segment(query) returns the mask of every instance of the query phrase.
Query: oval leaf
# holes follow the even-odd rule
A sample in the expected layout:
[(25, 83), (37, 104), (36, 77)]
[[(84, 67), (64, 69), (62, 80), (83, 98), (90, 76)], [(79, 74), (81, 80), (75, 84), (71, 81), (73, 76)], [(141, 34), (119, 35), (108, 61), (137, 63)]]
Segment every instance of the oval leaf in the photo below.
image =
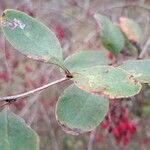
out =
[(106, 65), (111, 63), (111, 61), (104, 55), (105, 54), (99, 51), (89, 50), (82, 50), (84, 51), (80, 51), (70, 56), (65, 60), (65, 64), (68, 69), (72, 71), (75, 71), (80, 70), (84, 68), (90, 67), (98, 65)]
[(119, 28), (112, 23), (107, 17), (99, 14), (95, 14), (94, 16), (97, 21), (98, 24), (100, 28), (100, 35), (101, 41), (105, 48), (110, 51), (115, 55), (116, 55), (123, 49), (125, 42), (124, 36), (123, 35)]
[(103, 94), (113, 99), (118, 98), (130, 97), (136, 95), (141, 89), (141, 84), (131, 75), (130, 75), (122, 69), (109, 66), (94, 66), (96, 67), (86, 68), (77, 73), (74, 73), (73, 76), (74, 78), (72, 79), (78, 87), (89, 92)]
[(25, 123), (22, 119), (14, 114), (7, 109), (9, 108), (4, 108), (0, 113), (0, 149), (3, 150), (39, 150), (39, 139), (36, 133), (28, 126)]
[(8, 9), (3, 12), (1, 24), (2, 24), (2, 29), (6, 38), (11, 44), (15, 49), (17, 49), (23, 54), (30, 58), (46, 62), (50, 62), (58, 65), (61, 66), (62, 56), (62, 50), (59, 42), (54, 33), (43, 24), (38, 21), (35, 19), (22, 12), (14, 10)]
[(150, 83), (150, 60), (129, 60), (125, 62), (120, 66), (119, 67), (125, 70), (132, 75), (137, 78), (140, 82), (145, 83)]
[(140, 26), (133, 20), (128, 18), (122, 17), (120, 17), (119, 20), (119, 25), (121, 29), (128, 39), (129, 40), (133, 42), (137, 42), (136, 43), (140, 41), (140, 38), (142, 34), (141, 34), (142, 32)]
[(102, 96), (100, 96), (93, 94), (88, 93), (82, 90), (81, 90), (73, 84), (66, 89), (65, 90), (61, 96), (60, 96), (56, 106), (56, 117), (58, 121), (66, 132), (73, 134), (77, 134), (90, 131), (94, 129), (104, 118), (107, 112), (108, 112), (109, 102), (107, 98)]

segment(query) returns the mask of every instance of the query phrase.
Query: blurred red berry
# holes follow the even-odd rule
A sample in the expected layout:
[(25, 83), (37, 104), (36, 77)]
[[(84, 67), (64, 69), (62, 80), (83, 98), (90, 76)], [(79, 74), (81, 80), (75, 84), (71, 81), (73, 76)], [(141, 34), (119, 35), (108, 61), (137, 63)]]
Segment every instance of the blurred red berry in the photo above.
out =
[(120, 134), (118, 128), (116, 126), (114, 129), (113, 127), (112, 133), (113, 131), (113, 135), (117, 138), (118, 138)]
[(101, 127), (105, 129), (109, 127), (109, 122), (106, 120), (105, 120), (101, 123)]
[[(125, 108), (121, 106), (122, 107), (115, 107), (115, 106), (111, 109), (111, 106), (110, 109), (110, 113), (106, 116), (104, 121), (101, 124), (101, 128), (107, 129), (109, 133), (113, 134), (113, 135), (115, 139), (117, 144), (121, 144), (121, 143), (125, 145), (127, 145), (129, 142), (131, 138), (135, 133), (137, 129), (136, 124), (130, 121), (127, 116), (127, 112)], [(109, 119), (110, 118), (112, 119)]]
[(10, 81), (9, 80), (9, 75), (7, 71), (2, 71), (4, 72), (0, 72), (0, 79), (4, 80), (6, 82)]
[(60, 41), (61, 40), (64, 39), (65, 35), (64, 27), (61, 25), (58, 24), (54, 26), (56, 27), (54, 28), (56, 35)]
[(120, 121), (118, 125), (118, 128), (120, 132), (121, 132), (125, 131), (126, 127), (124, 123)]
[(40, 85), (43, 85), (45, 83), (45, 79), (44, 76), (41, 76), (40, 79)]
[(126, 145), (129, 143), (129, 134), (126, 134), (123, 138), (123, 144)]
[(136, 132), (136, 125), (131, 122), (130, 122), (126, 124), (127, 130), (129, 130), (132, 134)]
[(28, 66), (25, 66), (25, 69), (27, 73), (32, 72), (32, 68)]
[(96, 142), (102, 142), (103, 138), (103, 135), (102, 134), (98, 134), (97, 136), (96, 134)]
[(117, 138), (119, 139), (116, 139), (116, 143), (119, 145), (121, 142), (121, 138)]
[(109, 52), (107, 56), (108, 58), (112, 60), (113, 58), (113, 53), (111, 52)]

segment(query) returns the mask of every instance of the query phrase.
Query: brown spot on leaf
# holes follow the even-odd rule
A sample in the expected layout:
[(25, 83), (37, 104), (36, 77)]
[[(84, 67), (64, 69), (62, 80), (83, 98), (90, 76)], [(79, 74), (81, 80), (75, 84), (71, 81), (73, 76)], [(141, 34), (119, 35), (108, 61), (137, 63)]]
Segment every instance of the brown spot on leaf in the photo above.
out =
[(3, 12), (2, 17), (4, 17), (6, 15), (5, 12)]
[(109, 71), (110, 70), (106, 69), (105, 68), (104, 73), (108, 73)]
[(85, 132), (80, 129), (74, 128), (72, 129), (68, 127), (64, 124), (62, 123), (58, 120), (57, 121), (59, 125), (62, 129), (63, 130), (67, 133), (78, 136), (78, 135), (83, 133)]
[(131, 75), (127, 78), (129, 78), (129, 80), (135, 77), (132, 75)]
[(136, 84), (140, 84), (138, 80), (132, 75), (129, 75), (128, 78), (130, 81)]

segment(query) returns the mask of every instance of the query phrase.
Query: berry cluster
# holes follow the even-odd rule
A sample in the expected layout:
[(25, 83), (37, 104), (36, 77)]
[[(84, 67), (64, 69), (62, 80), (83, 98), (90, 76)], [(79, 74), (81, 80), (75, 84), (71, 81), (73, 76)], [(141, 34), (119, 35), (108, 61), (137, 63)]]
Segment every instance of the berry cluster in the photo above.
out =
[(106, 116), (105, 120), (101, 123), (101, 128), (108, 129), (109, 133), (111, 133), (114, 137), (116, 141), (117, 145), (118, 144), (124, 143), (122, 144), (127, 145), (132, 137), (136, 132), (137, 128), (135, 123), (134, 122), (129, 120), (127, 116), (127, 111), (124, 107), (120, 106), (122, 107), (115, 107), (111, 110), (110, 114)]

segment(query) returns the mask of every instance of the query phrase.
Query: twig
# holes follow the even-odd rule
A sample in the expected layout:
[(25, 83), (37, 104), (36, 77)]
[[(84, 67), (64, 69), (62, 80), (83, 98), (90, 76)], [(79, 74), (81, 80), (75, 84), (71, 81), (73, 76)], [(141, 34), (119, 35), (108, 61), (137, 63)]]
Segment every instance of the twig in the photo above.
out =
[(150, 47), (150, 36), (146, 43), (142, 51), (139, 56), (139, 58), (143, 58), (148, 48), (149, 45)]
[(88, 145), (87, 150), (92, 150), (93, 144), (95, 137), (96, 133), (96, 129), (95, 129), (92, 131), (91, 132)]
[(37, 92), (45, 89), (53, 85), (60, 83), (64, 81), (69, 80), (69, 78), (65, 77), (63, 78), (50, 83), (44, 85), (40, 87), (30, 91), (15, 95), (9, 96), (0, 97), (0, 101), (5, 101), (10, 102), (15, 101), (20, 98), (23, 98), (28, 97), (28, 96)]
[(9, 102), (4, 102), (1, 106), (0, 104), (0, 108), (1, 108), (9, 104)]
[(107, 11), (113, 9), (120, 8), (133, 7), (137, 7), (147, 10), (149, 10), (149, 6), (145, 6), (141, 4), (135, 3), (129, 3), (127, 4), (121, 4), (113, 6), (106, 8), (102, 9), (102, 11)]
[[(21, 110), (21, 113), (20, 111), (19, 116), (23, 117), (27, 112), (30, 107), (37, 101), (35, 100), (38, 100), (40, 96), (42, 91), (40, 91), (40, 92), (31, 98), (30, 99), (26, 104), (23, 110)], [(46, 82), (51, 82), (49, 81), (51, 76), (52, 72), (56, 66), (53, 66), (47, 70), (51, 71), (49, 72), (51, 73), (44, 75), (47, 76), (48, 76), (48, 81)], [(47, 68), (42, 67), (41, 70), (42, 68), (41, 72), (43, 73), (46, 69)]]

